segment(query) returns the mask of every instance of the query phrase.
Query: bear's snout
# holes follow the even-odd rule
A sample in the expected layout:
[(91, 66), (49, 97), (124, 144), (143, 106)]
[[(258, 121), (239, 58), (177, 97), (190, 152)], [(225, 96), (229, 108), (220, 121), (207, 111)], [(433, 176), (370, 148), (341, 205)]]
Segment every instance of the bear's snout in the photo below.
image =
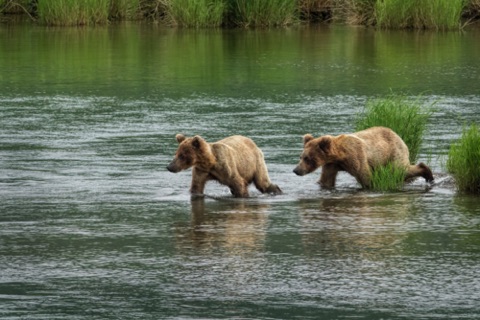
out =
[(303, 170), (298, 166), (292, 171), (297, 175), (302, 176), (306, 174), (304, 170)]
[(173, 173), (176, 173), (180, 171), (180, 170), (176, 165), (174, 161), (173, 161), (167, 166), (167, 170)]

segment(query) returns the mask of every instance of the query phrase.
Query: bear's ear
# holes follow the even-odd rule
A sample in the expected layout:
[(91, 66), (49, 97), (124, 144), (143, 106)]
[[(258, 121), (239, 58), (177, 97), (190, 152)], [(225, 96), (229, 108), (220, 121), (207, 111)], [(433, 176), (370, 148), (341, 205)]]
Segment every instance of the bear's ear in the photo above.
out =
[(199, 149), (201, 147), (202, 143), (205, 143), (205, 141), (201, 136), (197, 135), (196, 136), (192, 138), (192, 146), (197, 149)]
[(309, 141), (310, 141), (314, 139), (314, 138), (311, 134), (307, 134), (303, 136), (303, 142), (305, 146)]
[(182, 134), (178, 133), (180, 134), (177, 134), (175, 138), (176, 138), (177, 142), (180, 143), (186, 139), (186, 136)]
[(331, 140), (330, 137), (323, 137), (318, 143), (318, 148), (325, 153), (328, 153), (330, 149), (331, 144)]

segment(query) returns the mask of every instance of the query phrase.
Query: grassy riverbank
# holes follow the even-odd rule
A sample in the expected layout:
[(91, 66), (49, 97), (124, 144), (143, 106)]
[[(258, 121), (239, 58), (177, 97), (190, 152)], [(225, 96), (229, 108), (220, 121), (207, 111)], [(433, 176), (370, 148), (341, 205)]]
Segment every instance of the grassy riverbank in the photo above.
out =
[(24, 13), (44, 25), (78, 25), (105, 24), (111, 21), (144, 19), (158, 21), (172, 26), (193, 27), (264, 27), (289, 25), (301, 22), (334, 22), (361, 25), (377, 26), (383, 28), (408, 28), (444, 30), (461, 28), (467, 23), (480, 18), (480, 0), (312, 0), (148, 0), (0, 0), (0, 12), (4, 14)]

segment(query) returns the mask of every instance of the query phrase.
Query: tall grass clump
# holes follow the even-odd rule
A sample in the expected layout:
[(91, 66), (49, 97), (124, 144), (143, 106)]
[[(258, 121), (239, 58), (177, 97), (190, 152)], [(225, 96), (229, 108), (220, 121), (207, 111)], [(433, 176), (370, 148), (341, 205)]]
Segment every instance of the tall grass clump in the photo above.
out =
[[(390, 128), (400, 136), (409, 149), (409, 157), (410, 163), (415, 163), (418, 157), (419, 150), (429, 117), (430, 117), (432, 110), (424, 110), (419, 102), (408, 100), (404, 95), (392, 95), (386, 98), (373, 100), (368, 101), (362, 113), (358, 114), (355, 123), (356, 132), (362, 130), (376, 126), (381, 126)], [(372, 189), (379, 191), (392, 191), (399, 190), (403, 187), (406, 173), (405, 168), (396, 166), (392, 162), (385, 166), (375, 168), (372, 174)]]
[(448, 152), (447, 169), (449, 173), (451, 173), (454, 178), (459, 191), (469, 193), (480, 194), (480, 134), (479, 127), (473, 123), (469, 128), (464, 128), (461, 138), (456, 142), (452, 144)]
[(430, 0), (426, 6), (420, 6), (418, 15), (423, 18), (423, 23), (424, 27), (439, 30), (444, 30), (461, 29), (461, 21), (462, 15), (469, 0)]
[(423, 136), (425, 132), (429, 117), (431, 116), (432, 111), (432, 107), (424, 109), (418, 100), (410, 100), (406, 97), (402, 95), (396, 95), (392, 94), (389, 97), (367, 101), (366, 105), (362, 113), (358, 114), (355, 123), (355, 130), (360, 131), (375, 126), (382, 126), (390, 128), (401, 137), (409, 149), (410, 155), (410, 162), (414, 164), (417, 160)]
[(469, 0), (377, 0), (375, 4), (375, 11), (376, 23), (379, 27), (386, 28), (410, 28), (446, 30), (451, 29), (459, 29), (461, 26), (461, 16)]
[(386, 192), (387, 191), (392, 191), (401, 190), (404, 185), (406, 174), (405, 168), (397, 166), (396, 167), (393, 163), (389, 163), (385, 166), (377, 167), (372, 173), (371, 186), (373, 190)]
[(110, 4), (110, 0), (40, 0), (37, 6), (39, 20), (43, 23), (49, 25), (69, 26), (76, 25), (80, 25), (103, 24), (108, 22)]
[[(379, 27), (386, 28), (404, 28), (413, 27), (413, 8), (416, 4), (411, 0), (377, 0), (375, 4), (375, 11), (376, 23)], [(428, 1), (430, 0), (423, 0)]]
[(225, 0), (170, 0), (167, 6), (171, 19), (175, 25), (187, 27), (217, 27), (222, 26), (224, 14), (226, 10), (226, 4)]
[(288, 0), (229, 0), (232, 23), (235, 25), (243, 27), (260, 27), (283, 26), (295, 23), (298, 19), (298, 6), (296, 1)]

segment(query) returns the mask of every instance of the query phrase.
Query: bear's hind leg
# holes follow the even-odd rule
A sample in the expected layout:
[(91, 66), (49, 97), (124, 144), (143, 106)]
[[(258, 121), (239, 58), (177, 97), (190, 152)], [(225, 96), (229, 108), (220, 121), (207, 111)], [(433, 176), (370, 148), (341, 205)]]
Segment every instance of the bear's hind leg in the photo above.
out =
[(267, 188), (266, 193), (275, 195), (282, 194), (283, 192), (279, 187), (278, 185), (271, 183), (269, 187)]
[(266, 177), (262, 175), (257, 174), (253, 179), (253, 183), (256, 189), (262, 193), (277, 194), (282, 194), (282, 189), (281, 191), (280, 187), (275, 184), (274, 185), (266, 175)]
[(243, 181), (242, 182), (234, 183), (229, 185), (230, 190), (233, 196), (237, 198), (248, 198), (249, 196), (248, 188), (248, 184)]
[(258, 183), (256, 178), (254, 181), (255, 186), (260, 192), (265, 193), (277, 195), (277, 194), (281, 194), (283, 193), (281, 189), (277, 186), (279, 185), (274, 184), (269, 181), (267, 182), (269, 183)]
[(265, 193), (273, 194), (277, 195), (278, 194), (282, 194), (282, 190), (278, 187), (278, 185), (272, 183), (269, 178), (267, 169), (265, 165), (261, 164), (260, 165), (260, 169), (256, 173), (253, 179), (253, 182), (255, 186), (260, 192)]

